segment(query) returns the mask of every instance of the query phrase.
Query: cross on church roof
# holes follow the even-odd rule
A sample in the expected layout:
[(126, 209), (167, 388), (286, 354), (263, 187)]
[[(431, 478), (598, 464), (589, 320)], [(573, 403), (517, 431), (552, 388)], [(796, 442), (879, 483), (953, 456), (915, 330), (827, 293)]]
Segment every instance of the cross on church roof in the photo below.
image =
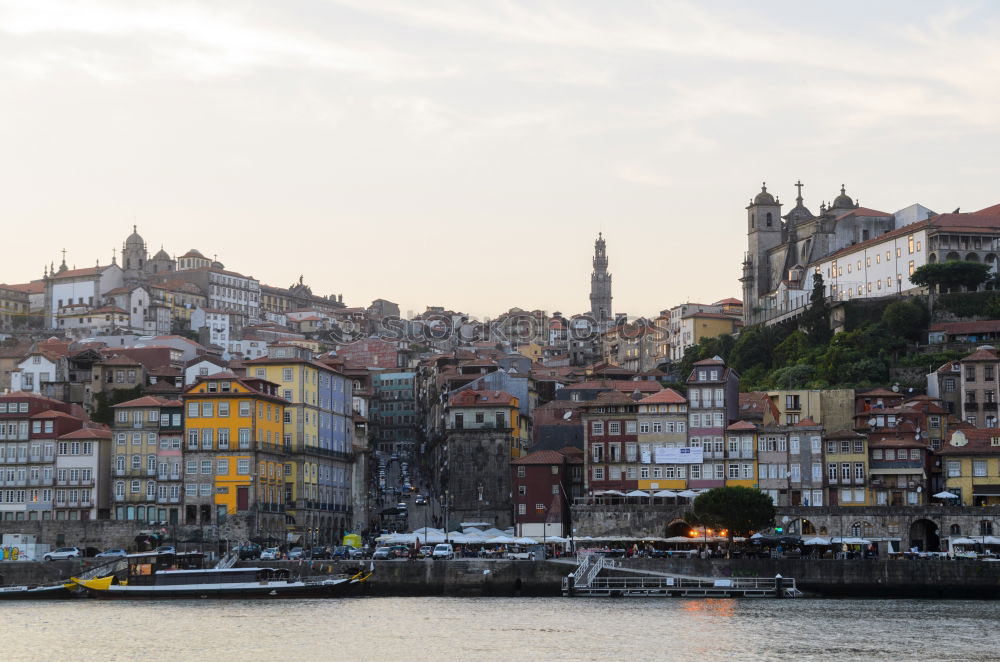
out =
[(801, 201), (802, 199), (801, 190), (804, 185), (802, 184), (800, 178), (795, 185), (798, 189), (798, 195), (797, 200)]

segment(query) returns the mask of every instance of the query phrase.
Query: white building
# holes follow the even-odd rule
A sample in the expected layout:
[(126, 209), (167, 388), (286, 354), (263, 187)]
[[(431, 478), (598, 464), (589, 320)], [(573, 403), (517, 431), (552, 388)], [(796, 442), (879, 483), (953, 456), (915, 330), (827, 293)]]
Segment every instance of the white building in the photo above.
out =
[(11, 392), (18, 392), (41, 393), (41, 386), (43, 382), (55, 381), (57, 377), (58, 365), (58, 358), (46, 352), (36, 350), (19, 363), (17, 368), (11, 372)]
[(46, 321), (50, 328), (56, 328), (58, 314), (62, 308), (72, 305), (85, 305), (91, 308), (100, 306), (106, 293), (123, 286), (123, 272), (117, 264), (79, 269), (68, 269), (64, 261), (59, 271), (49, 274), (44, 278), (46, 287), (45, 302)]
[(202, 329), (207, 329), (207, 344), (215, 345), (224, 349), (228, 350), (231, 336), (236, 325), (230, 312), (226, 310), (207, 308), (196, 308), (191, 315), (191, 330), (201, 333)]
[(78, 338), (96, 334), (108, 334), (117, 331), (130, 329), (130, 321), (128, 312), (116, 306), (108, 305), (92, 309), (80, 304), (75, 304), (64, 308), (57, 316), (57, 327), (71, 337)]
[(266, 340), (253, 338), (245, 338), (241, 340), (231, 340), (228, 349), (231, 354), (240, 354), (246, 360), (250, 360), (263, 357), (268, 355), (268, 343)]

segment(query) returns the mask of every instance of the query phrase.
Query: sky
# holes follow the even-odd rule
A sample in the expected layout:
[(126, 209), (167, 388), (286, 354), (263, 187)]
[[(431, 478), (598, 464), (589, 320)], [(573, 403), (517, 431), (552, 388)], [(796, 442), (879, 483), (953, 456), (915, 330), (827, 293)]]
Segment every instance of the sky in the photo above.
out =
[(436, 305), (486, 318), (515, 306), (567, 314), (587, 311), (593, 241), (603, 231), (614, 281), (614, 311), (647, 316), (680, 303), (739, 297), (748, 201), (765, 182), (790, 210), (800, 178), (806, 204), (814, 213), (844, 186), (864, 206), (891, 212), (917, 202), (939, 212), (970, 211), (1000, 202), (997, 173), (1000, 133), (1000, 7), (993, 2), (797, 2), (627, 1), (243, 0), (236, 2), (37, 0), (0, 0), (0, 224), (4, 239), (0, 282), (27, 282), (66, 252), (70, 267), (107, 263), (136, 223), (152, 254), (162, 246), (175, 256), (194, 248), (270, 285), (289, 286), (302, 275), (316, 294), (342, 294), (348, 306), (383, 297), (399, 303), (404, 314)]

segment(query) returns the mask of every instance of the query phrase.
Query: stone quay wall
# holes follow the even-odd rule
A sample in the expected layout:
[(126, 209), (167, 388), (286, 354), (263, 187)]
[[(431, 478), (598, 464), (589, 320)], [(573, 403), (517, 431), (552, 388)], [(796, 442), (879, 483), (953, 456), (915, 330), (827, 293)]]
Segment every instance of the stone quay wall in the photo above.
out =
[[(942, 539), (950, 535), (981, 536), (983, 522), (988, 523), (994, 535), (1000, 535), (1000, 507), (963, 507), (932, 505), (908, 507), (777, 507), (776, 524), (783, 527), (786, 533), (828, 536), (863, 536), (900, 539), (905, 548), (918, 539), (926, 548), (928, 537), (935, 536)], [(683, 534), (684, 517), (690, 510), (690, 505), (656, 504), (589, 504), (572, 506), (572, 522), (577, 536), (604, 536), (667, 537)]]

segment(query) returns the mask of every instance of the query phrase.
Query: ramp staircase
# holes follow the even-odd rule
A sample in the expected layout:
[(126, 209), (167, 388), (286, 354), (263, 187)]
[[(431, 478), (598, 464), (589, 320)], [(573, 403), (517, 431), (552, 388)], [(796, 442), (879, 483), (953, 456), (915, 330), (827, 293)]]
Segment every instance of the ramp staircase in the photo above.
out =
[[(630, 569), (622, 566), (621, 562), (592, 554), (580, 557), (576, 570), (562, 580), (562, 592), (564, 596), (601, 597), (726, 597), (793, 598), (803, 595), (796, 587), (795, 579), (777, 576), (773, 578), (743, 577), (728, 578), (691, 576), (645, 570)], [(615, 574), (601, 574), (607, 569), (615, 569)]]

